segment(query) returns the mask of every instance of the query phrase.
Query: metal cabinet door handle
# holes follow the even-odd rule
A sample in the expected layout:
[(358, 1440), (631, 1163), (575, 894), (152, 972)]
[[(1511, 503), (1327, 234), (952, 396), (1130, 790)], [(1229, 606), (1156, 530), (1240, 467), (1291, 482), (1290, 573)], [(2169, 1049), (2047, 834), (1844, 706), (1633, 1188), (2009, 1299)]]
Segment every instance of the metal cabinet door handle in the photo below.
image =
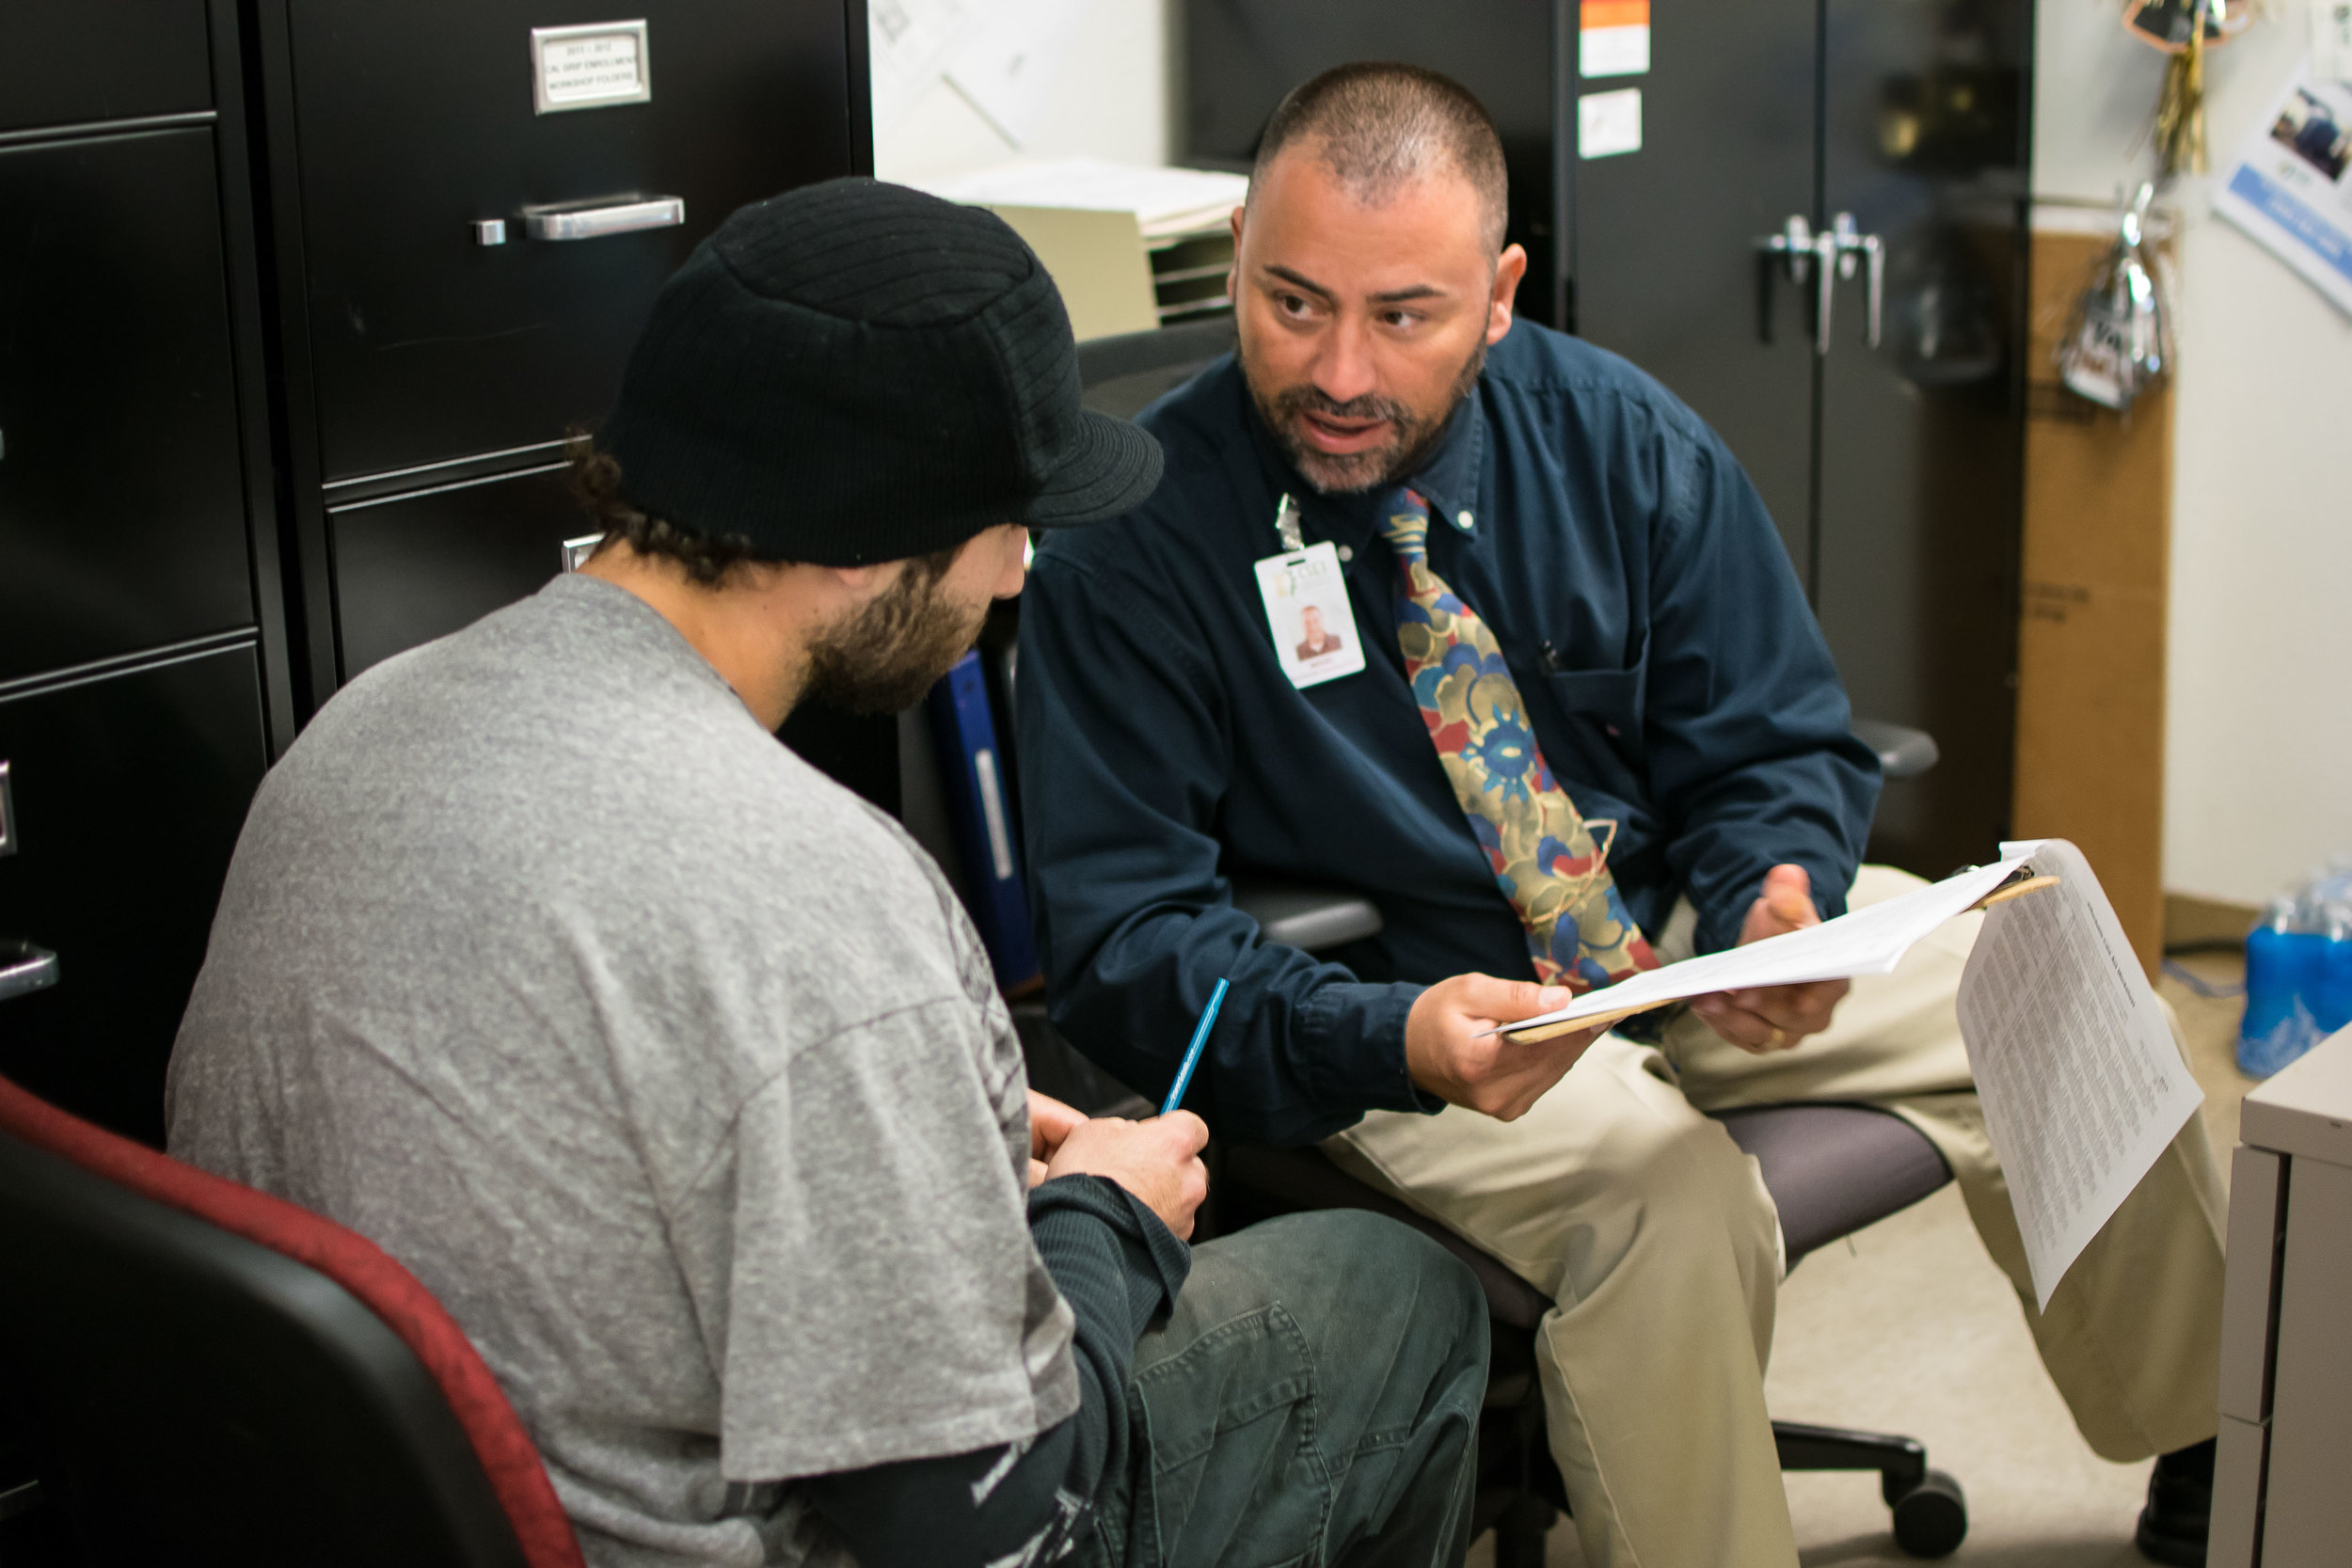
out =
[(678, 226), (686, 221), (683, 199), (672, 197), (633, 198), (614, 202), (524, 208), (519, 215), (528, 237), (544, 241), (579, 241), (640, 230)]
[[(1880, 346), (1882, 336), (1884, 247), (1880, 235), (1860, 233), (1850, 212), (1836, 214), (1832, 230), (1839, 277), (1851, 279), (1854, 274), (1856, 254), (1860, 253), (1867, 266), (1867, 342), (1872, 349)], [(1826, 353), (1827, 334), (1824, 326), (1821, 341), (1822, 351)]]
[(1758, 257), (1758, 327), (1760, 340), (1769, 343), (1772, 260), (1784, 261), (1791, 283), (1802, 287), (1810, 277), (1815, 286), (1814, 345), (1817, 356), (1826, 356), (1830, 348), (1836, 281), (1853, 277), (1858, 255), (1867, 268), (1868, 346), (1878, 348), (1882, 336), (1884, 247), (1879, 235), (1860, 233), (1851, 213), (1839, 213), (1829, 226), (1814, 231), (1802, 214), (1789, 216), (1782, 231), (1753, 242)]
[[(1757, 258), (1757, 300), (1759, 341), (1772, 342), (1771, 327), (1773, 263), (1776, 258), (1785, 266), (1790, 282), (1801, 289), (1806, 282), (1814, 261), (1820, 253), (1820, 242), (1831, 238), (1826, 230), (1817, 236), (1803, 214), (1791, 214), (1780, 232), (1758, 238), (1752, 243)], [(1819, 309), (1817, 305), (1817, 353), (1826, 352), (1820, 340)]]
[(0, 940), (0, 1002), (54, 985), (58, 979), (58, 961), (56, 954), (25, 942)]
[(1754, 248), (1760, 254), (1779, 257), (1785, 260), (1791, 282), (1802, 285), (1805, 279), (1809, 261), (1815, 251), (1815, 242), (1808, 223), (1802, 214), (1791, 214), (1781, 232), (1759, 238), (1754, 242)]
[(1831, 344), (1832, 323), (1834, 318), (1834, 290), (1837, 276), (1840, 244), (1839, 237), (1833, 230), (1825, 229), (1816, 232), (1815, 241), (1817, 298), (1815, 316), (1816, 334), (1815, 348), (1818, 356), (1827, 356)]

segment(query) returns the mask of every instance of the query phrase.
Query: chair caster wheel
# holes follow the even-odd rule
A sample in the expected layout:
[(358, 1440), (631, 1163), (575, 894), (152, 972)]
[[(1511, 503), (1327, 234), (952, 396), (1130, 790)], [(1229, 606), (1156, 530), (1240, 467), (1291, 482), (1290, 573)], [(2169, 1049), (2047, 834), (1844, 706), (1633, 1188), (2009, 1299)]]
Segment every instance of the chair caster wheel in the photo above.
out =
[(1894, 1536), (1899, 1548), (1910, 1557), (1930, 1559), (1946, 1557), (1957, 1549), (1968, 1532), (1963, 1491), (1956, 1479), (1947, 1473), (1931, 1468), (1919, 1484), (1892, 1501)]

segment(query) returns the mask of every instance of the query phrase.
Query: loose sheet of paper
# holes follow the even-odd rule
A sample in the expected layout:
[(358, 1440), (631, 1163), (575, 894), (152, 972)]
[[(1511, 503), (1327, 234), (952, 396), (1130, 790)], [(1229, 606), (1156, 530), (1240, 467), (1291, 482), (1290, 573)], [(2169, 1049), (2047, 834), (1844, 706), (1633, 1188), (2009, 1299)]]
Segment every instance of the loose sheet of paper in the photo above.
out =
[(1958, 998), (1959, 1018), (1992, 1142), (2001, 1160), (2041, 1307), (2046, 1307), (2060, 1278), (2201, 1104), (2202, 1097), (2178, 1051), (2163, 1011), (2085, 857), (2066, 840), (2004, 846), (2004, 854), (2026, 850), (2035, 873), (2058, 876), (2060, 883), (1992, 907), (1965, 966)]
[(1912, 945), (1949, 919), (1977, 903), (2019, 869), (2020, 859), (2006, 859), (1804, 929), (1650, 971), (1582, 996), (1564, 1008), (1514, 1022), (1502, 1032), (1516, 1035), (1552, 1024), (1721, 991), (1892, 973)]

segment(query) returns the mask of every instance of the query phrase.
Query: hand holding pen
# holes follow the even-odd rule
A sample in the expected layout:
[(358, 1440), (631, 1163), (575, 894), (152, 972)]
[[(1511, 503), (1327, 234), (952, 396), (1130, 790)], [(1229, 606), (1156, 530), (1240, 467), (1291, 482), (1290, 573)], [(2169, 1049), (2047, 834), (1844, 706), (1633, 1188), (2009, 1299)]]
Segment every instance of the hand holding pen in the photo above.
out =
[(1073, 1108), (1033, 1090), (1029, 1092), (1030, 1185), (1065, 1175), (1088, 1174), (1112, 1180), (1152, 1210), (1177, 1237), (1189, 1239), (1197, 1208), (1206, 1195), (1207, 1176), (1200, 1156), (1209, 1133), (1200, 1118), (1177, 1107), (1203, 1049), (1228, 984), (1221, 979), (1198, 1026), (1161, 1115), (1146, 1121), (1086, 1117)]

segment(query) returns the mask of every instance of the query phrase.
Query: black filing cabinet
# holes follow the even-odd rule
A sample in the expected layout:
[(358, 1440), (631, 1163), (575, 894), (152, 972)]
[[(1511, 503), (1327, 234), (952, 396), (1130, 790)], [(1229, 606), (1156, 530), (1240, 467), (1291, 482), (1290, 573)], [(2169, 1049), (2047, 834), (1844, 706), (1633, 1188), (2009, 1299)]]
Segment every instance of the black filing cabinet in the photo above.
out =
[(286, 477), (298, 564), (302, 670), (311, 705), (371, 664), (533, 591), (564, 565), (564, 542), (589, 527), (563, 494), (562, 450), (567, 432), (592, 427), (609, 410), (628, 352), (663, 280), (734, 208), (796, 185), (871, 168), (861, 0), (642, 0), (624, 8), (584, 7), (576, 0), (261, 0), (255, 5), (286, 400)]
[(245, 809), (273, 751), (291, 740), (294, 717), (279, 586), (259, 293), (235, 10), (230, 0), (9, 0), (0, 10), (0, 1071), (60, 1104), (132, 1135), (160, 1139), (162, 1072)]

